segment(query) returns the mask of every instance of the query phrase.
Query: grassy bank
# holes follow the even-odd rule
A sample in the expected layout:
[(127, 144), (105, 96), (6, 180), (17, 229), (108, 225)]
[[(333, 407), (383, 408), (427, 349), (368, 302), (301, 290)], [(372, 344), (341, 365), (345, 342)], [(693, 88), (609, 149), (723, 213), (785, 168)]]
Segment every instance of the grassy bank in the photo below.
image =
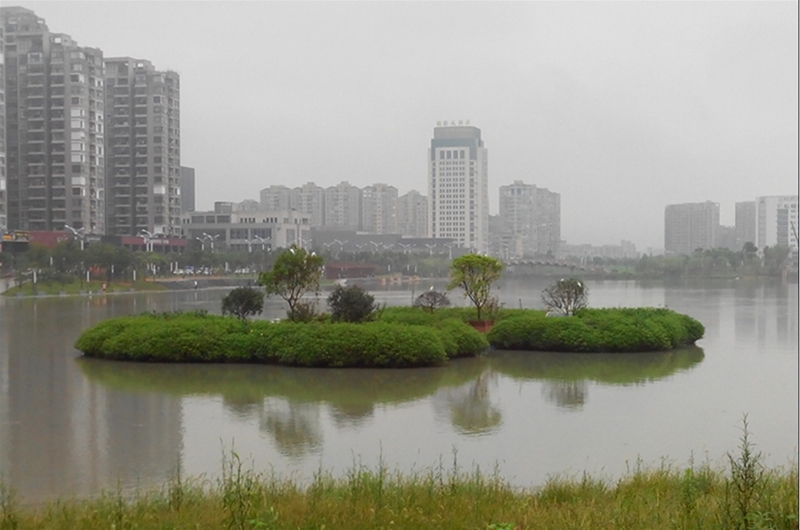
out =
[(0, 487), (0, 526), (3, 530), (92, 529), (153, 529), (188, 530), (229, 528), (236, 529), (404, 529), (551, 530), (686, 529), (724, 530), (739, 529), (796, 529), (798, 524), (798, 468), (762, 469), (756, 457), (741, 455), (732, 460), (731, 469), (715, 469), (708, 465), (681, 468), (665, 466), (652, 470), (636, 468), (619, 480), (611, 481), (584, 476), (579, 478), (553, 478), (537, 489), (515, 489), (501, 478), (478, 471), (463, 473), (456, 464), (411, 474), (392, 473), (383, 466), (373, 469), (356, 466), (339, 480), (321, 471), (307, 484), (251, 471), (235, 454), (225, 459), (222, 478), (215, 481), (174, 477), (158, 491), (130, 495), (111, 491), (91, 500), (63, 500), (39, 506), (20, 507), (10, 490)]

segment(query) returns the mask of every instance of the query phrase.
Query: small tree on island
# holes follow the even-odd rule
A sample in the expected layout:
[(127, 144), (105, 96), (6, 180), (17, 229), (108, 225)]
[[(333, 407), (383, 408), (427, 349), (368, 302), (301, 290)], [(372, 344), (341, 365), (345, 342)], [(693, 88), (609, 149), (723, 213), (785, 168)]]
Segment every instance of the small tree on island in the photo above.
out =
[(543, 290), (542, 295), (542, 302), (550, 309), (554, 309), (566, 316), (570, 316), (580, 309), (587, 307), (589, 290), (584, 283), (576, 278), (560, 279), (559, 281)]
[(446, 307), (450, 305), (450, 301), (446, 293), (442, 293), (435, 290), (431, 286), (431, 289), (423, 293), (416, 298), (413, 303), (413, 307), (421, 307), (432, 314), (436, 308)]
[(231, 314), (244, 321), (251, 315), (261, 314), (263, 310), (263, 303), (264, 293), (251, 287), (239, 287), (234, 289), (222, 299), (222, 315)]
[(322, 275), (324, 259), (314, 253), (309, 253), (304, 249), (293, 245), (288, 249), (284, 250), (276, 259), (271, 271), (259, 273), (258, 283), (265, 287), (267, 296), (277, 295), (285, 300), (289, 306), (288, 315), (290, 320), (295, 321), (299, 319), (304, 320), (309, 316), (309, 308), (300, 304), (301, 297), (306, 293), (310, 292), (319, 293), (319, 282)]
[(470, 299), (477, 309), (477, 320), (480, 321), (482, 309), (490, 299), (490, 292), (492, 283), (499, 279), (503, 266), (501, 262), (495, 258), (489, 256), (476, 254), (465, 254), (454, 259), (451, 264), (450, 271), (450, 282), (447, 288), (449, 290), (459, 287), (464, 289), (466, 297)]
[(345, 287), (338, 284), (328, 298), (327, 303), (331, 310), (331, 321), (338, 322), (360, 323), (371, 319), (372, 315), (380, 308), (375, 302), (373, 296), (357, 285), (353, 285)]

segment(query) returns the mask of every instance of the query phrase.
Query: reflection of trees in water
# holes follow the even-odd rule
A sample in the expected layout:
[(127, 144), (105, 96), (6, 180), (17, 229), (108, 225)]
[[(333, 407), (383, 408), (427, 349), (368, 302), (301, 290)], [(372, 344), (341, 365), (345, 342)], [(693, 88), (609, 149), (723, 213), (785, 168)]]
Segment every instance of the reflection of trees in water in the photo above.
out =
[(334, 423), (338, 427), (352, 427), (360, 425), (373, 416), (374, 408), (373, 403), (363, 402), (344, 405), (340, 404), (335, 406), (331, 406), (331, 417)]
[(585, 380), (578, 380), (576, 381), (545, 381), (542, 388), (542, 394), (547, 401), (556, 403), (558, 406), (568, 410), (572, 410), (576, 411), (582, 409), (586, 399), (587, 391), (587, 386)]
[(258, 413), (260, 409), (259, 404), (251, 401), (239, 401), (223, 395), (223, 405), (238, 418), (246, 419)]
[(465, 434), (483, 434), (491, 432), (502, 424), (502, 415), (500, 410), (491, 403), (490, 386), (496, 386), (497, 378), (493, 373), (488, 371), (482, 373), (478, 378), (467, 384), (452, 388), (446, 388), (439, 391), (434, 397), (434, 408), (440, 416), (448, 415), (453, 426), (459, 431)]
[(320, 406), (315, 403), (299, 403), (266, 399), (260, 414), (259, 428), (273, 437), (280, 453), (285, 456), (292, 457), (300, 457), (317, 451), (321, 448), (323, 439), (322, 430), (320, 424)]

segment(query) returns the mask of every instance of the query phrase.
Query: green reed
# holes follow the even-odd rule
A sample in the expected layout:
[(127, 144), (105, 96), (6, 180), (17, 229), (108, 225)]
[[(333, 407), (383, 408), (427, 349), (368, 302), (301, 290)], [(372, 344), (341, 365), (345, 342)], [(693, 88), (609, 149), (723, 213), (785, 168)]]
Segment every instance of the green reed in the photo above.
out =
[(182, 477), (180, 468), (162, 489), (125, 495), (120, 488), (89, 500), (70, 500), (21, 507), (10, 489), (0, 484), (0, 530), (55, 529), (157, 529), (161, 530), (240, 529), (334, 530), (339, 529), (474, 529), (478, 530), (557, 529), (615, 530), (620, 529), (770, 529), (781, 530), (798, 528), (798, 463), (770, 469), (761, 464), (761, 454), (754, 451), (746, 422), (737, 455), (729, 455), (728, 467), (715, 467), (708, 463), (679, 467), (666, 463), (651, 469), (638, 462), (618, 481), (588, 476), (552, 477), (541, 487), (528, 489), (514, 488), (495, 470), (488, 474), (479, 469), (461, 470), (454, 451), (452, 466), (441, 463), (428, 469), (406, 473), (392, 472), (381, 459), (375, 469), (355, 462), (342, 478), (319, 469), (307, 483), (253, 470), (233, 451), (224, 456), (222, 475), (217, 481)]

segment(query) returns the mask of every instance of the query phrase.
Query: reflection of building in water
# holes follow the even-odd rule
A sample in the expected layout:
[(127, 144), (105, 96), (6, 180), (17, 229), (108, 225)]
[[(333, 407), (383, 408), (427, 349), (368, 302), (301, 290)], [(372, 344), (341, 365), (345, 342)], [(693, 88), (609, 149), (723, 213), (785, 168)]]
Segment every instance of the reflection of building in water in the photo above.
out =
[(543, 395), (546, 400), (555, 403), (562, 408), (576, 411), (582, 409), (587, 397), (587, 385), (585, 380), (577, 381), (544, 381), (542, 388)]
[(705, 326), (705, 338), (718, 338), (720, 334), (720, 324), (722, 313), (730, 310), (732, 300), (730, 298), (732, 294), (729, 288), (717, 287), (710, 285), (699, 289), (665, 288), (664, 293), (664, 306), (670, 309), (690, 316), (698, 320)]
[(288, 457), (301, 457), (311, 453), (318, 452), (321, 448), (323, 440), (322, 429), (320, 423), (320, 403), (302, 403), (290, 402), (280, 399), (268, 398), (264, 402), (260, 415), (260, 429), (273, 437), (280, 453)]
[[(165, 471), (174, 468), (181, 449), (181, 408), (179, 400), (159, 394), (121, 393), (89, 381), (81, 374), (76, 360), (67, 345), (72, 344), (83, 326), (81, 322), (89, 308), (81, 306), (86, 300), (77, 298), (73, 301), (56, 299), (42, 300), (22, 300), (0, 306), (0, 364), (4, 368), (0, 390), (0, 471), (4, 481), (15, 489), (24, 500), (32, 501), (48, 497), (83, 495), (116, 485), (131, 486), (153, 480), (163, 481)], [(145, 461), (150, 468), (141, 468)]]
[(502, 415), (499, 409), (492, 404), (489, 391), (490, 387), (496, 387), (497, 381), (496, 375), (490, 372), (484, 372), (475, 380), (460, 386), (442, 388), (433, 396), (432, 400), (436, 414), (439, 419), (447, 418), (458, 431), (464, 434), (484, 434), (496, 430), (502, 423)]

